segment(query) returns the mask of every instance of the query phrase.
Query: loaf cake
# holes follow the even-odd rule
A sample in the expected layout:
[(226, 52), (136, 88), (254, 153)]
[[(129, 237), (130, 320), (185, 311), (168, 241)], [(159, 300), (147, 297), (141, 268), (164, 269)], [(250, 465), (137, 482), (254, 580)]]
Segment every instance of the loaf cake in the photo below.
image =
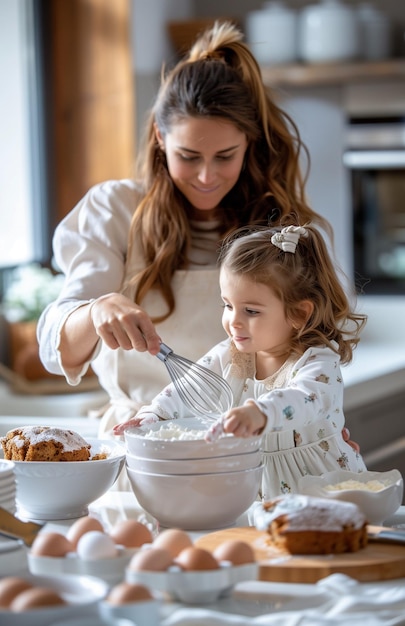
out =
[(71, 430), (52, 427), (40, 426), (27, 426), (18, 428), (8, 431), (6, 435), (0, 439), (1, 444), (4, 452), (4, 458), (8, 460), (19, 461), (86, 461), (90, 460), (90, 450), (91, 446), (77, 433)]
[(355, 552), (367, 546), (367, 520), (357, 505), (345, 501), (294, 494), (287, 494), (263, 503), (255, 516), (255, 525), (257, 529), (267, 531), (270, 544), (290, 554), (335, 554), (347, 552)]

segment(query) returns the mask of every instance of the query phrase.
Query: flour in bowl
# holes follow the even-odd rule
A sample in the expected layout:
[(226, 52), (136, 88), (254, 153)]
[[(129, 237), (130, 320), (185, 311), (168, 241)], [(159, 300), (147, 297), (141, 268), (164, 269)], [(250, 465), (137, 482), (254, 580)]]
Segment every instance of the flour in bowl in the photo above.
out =
[(150, 439), (175, 440), (200, 440), (204, 439), (205, 433), (205, 429), (192, 429), (182, 428), (176, 425), (175, 421), (170, 421), (170, 423), (165, 423), (157, 430), (150, 430), (145, 433), (145, 438)]
[(357, 490), (363, 490), (376, 492), (380, 491), (386, 487), (384, 483), (378, 480), (372, 480), (365, 482), (357, 481), (351, 479), (334, 484), (325, 486), (325, 490), (330, 491)]

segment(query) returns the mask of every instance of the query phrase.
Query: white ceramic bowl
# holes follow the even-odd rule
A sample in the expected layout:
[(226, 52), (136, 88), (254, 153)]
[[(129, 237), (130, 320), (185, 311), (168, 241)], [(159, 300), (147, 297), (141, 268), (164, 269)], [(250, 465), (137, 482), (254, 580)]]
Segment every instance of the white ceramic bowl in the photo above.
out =
[[(300, 493), (310, 495), (348, 501), (357, 504), (366, 517), (369, 524), (380, 525), (397, 511), (402, 502), (403, 492), (403, 478), (398, 470), (394, 469), (386, 472), (366, 471), (359, 473), (342, 470), (337, 470), (325, 473), (320, 476), (305, 476), (299, 479), (298, 488)], [(375, 481), (382, 484), (383, 488), (377, 491), (370, 489)], [(345, 486), (340, 484), (349, 481)], [(335, 484), (337, 488), (332, 489)]]
[(254, 468), (261, 464), (262, 453), (260, 449), (248, 453), (216, 457), (211, 457), (199, 459), (160, 459), (137, 457), (127, 452), (126, 459), (127, 466), (138, 471), (154, 473), (175, 474), (203, 473), (222, 472), (237, 471)]
[(0, 624), (7, 626), (50, 626), (63, 620), (74, 619), (76, 624), (80, 623), (81, 618), (99, 615), (98, 610), (100, 601), (105, 597), (108, 591), (108, 584), (97, 578), (70, 575), (52, 576), (35, 576), (31, 574), (18, 575), (34, 585), (54, 589), (66, 600), (66, 605), (39, 608), (17, 613), (0, 607)]
[(122, 446), (111, 440), (101, 440), (88, 438), (87, 440), (91, 447), (92, 454), (103, 451), (107, 452), (108, 458), (99, 460), (66, 462), (37, 462), (15, 461), (17, 513), (22, 517), (40, 521), (45, 520), (70, 519), (88, 515), (88, 505), (106, 492), (115, 482), (125, 464), (125, 450)]
[[(205, 442), (204, 435), (207, 429), (207, 424), (198, 419), (189, 417), (151, 424), (126, 430), (124, 436), (128, 453), (138, 457), (162, 459), (196, 459), (218, 457), (228, 455), (233, 455), (257, 451), (261, 444), (261, 436), (246, 438), (239, 438), (232, 435), (227, 435), (211, 443)], [(145, 436), (156, 431), (167, 433), (167, 438)], [(191, 439), (186, 439), (187, 431), (196, 434), (199, 438)], [(184, 433), (184, 438), (180, 439), (175, 437), (180, 428)]]
[(187, 530), (207, 530), (221, 528), (233, 525), (239, 516), (247, 510), (257, 497), (261, 483), (263, 465), (251, 469), (233, 472), (190, 474), (157, 474), (137, 471), (127, 467), (127, 474), (133, 491), (140, 505), (164, 527), (175, 527)]

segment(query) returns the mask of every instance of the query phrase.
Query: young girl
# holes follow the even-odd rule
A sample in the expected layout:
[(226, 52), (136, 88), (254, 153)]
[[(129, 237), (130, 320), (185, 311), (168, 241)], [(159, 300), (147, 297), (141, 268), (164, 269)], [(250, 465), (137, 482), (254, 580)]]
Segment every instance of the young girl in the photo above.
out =
[[(220, 431), (244, 438), (262, 432), (264, 468), (261, 497), (270, 498), (282, 493), (296, 492), (298, 479), (305, 474), (316, 475), (339, 468), (360, 472), (366, 469), (361, 456), (342, 436), (345, 423), (343, 411), (343, 383), (340, 364), (349, 363), (361, 329), (366, 322), (366, 317), (353, 311), (339, 281), (321, 234), (315, 227), (310, 225), (270, 229), (240, 230), (226, 240), (221, 252), (220, 287), (224, 310), (221, 322), (229, 338), (218, 344), (199, 361), (225, 378), (233, 389), (234, 405), (209, 431), (208, 437), (216, 437)], [(126, 426), (185, 416), (187, 412), (173, 386), (169, 384), (149, 406), (144, 406), (133, 420), (115, 430), (118, 435)]]

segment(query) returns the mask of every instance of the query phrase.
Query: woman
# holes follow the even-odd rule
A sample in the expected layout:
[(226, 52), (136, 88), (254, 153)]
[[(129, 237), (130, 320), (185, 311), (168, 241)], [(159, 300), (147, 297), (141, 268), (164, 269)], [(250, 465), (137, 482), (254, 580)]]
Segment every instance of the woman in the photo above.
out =
[(218, 313), (221, 302), (218, 281), (217, 257), (220, 241), (233, 229), (250, 224), (277, 225), (291, 213), (297, 214), (302, 223), (312, 221), (330, 231), (328, 224), (309, 207), (305, 199), (304, 184), (299, 165), (300, 154), (304, 148), (295, 124), (274, 102), (263, 84), (259, 67), (235, 25), (217, 24), (198, 39), (186, 57), (164, 76), (146, 127), (145, 146), (140, 155), (135, 182), (130, 180), (108, 181), (93, 187), (57, 228), (54, 238), (55, 260), (67, 277), (60, 297), (44, 311), (37, 327), (41, 359), (49, 371), (64, 375), (71, 385), (79, 384), (90, 363), (111, 400), (103, 415), (100, 432), (105, 434), (116, 424), (128, 420), (169, 381), (164, 365), (156, 357), (161, 339), (178, 353), (195, 360), (225, 336)]

